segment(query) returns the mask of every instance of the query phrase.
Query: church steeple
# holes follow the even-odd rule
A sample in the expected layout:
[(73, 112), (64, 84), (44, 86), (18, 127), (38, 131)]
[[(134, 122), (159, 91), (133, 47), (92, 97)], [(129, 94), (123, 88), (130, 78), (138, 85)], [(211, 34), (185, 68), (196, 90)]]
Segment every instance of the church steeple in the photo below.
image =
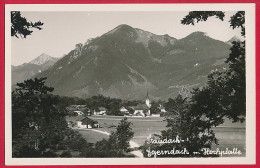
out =
[(151, 102), (149, 98), (148, 91), (147, 94), (145, 102), (148, 107), (151, 108)]

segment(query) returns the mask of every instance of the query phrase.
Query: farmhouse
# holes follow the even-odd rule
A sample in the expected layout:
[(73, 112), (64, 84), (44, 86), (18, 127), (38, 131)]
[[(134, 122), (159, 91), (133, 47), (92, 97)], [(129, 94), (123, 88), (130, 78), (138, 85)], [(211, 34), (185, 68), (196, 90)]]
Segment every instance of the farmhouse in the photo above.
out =
[(134, 111), (133, 116), (142, 116), (144, 117), (149, 115), (150, 117), (151, 113), (150, 110), (151, 106), (151, 102), (149, 98), (148, 91), (147, 94), (145, 101), (145, 104), (139, 104), (136, 106), (132, 107), (132, 108)]
[(133, 108), (134, 111), (133, 116), (140, 116), (144, 117), (148, 115), (149, 115), (149, 111), (150, 111), (149, 107), (145, 104), (139, 104)]
[(94, 115), (106, 115), (107, 111), (108, 110), (104, 107), (100, 107), (96, 110), (94, 110)]
[(125, 115), (129, 115), (129, 110), (124, 107), (122, 107), (118, 110)]
[(84, 118), (76, 121), (76, 123), (78, 128), (99, 128), (99, 126), (98, 122), (91, 119), (87, 117)]

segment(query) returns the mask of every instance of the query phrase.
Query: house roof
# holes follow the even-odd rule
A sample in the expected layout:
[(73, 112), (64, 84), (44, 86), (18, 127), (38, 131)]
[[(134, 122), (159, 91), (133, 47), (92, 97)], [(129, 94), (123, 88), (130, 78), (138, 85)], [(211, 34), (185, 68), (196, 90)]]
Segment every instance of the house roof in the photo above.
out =
[(146, 99), (149, 99), (148, 92), (147, 93)]
[(127, 112), (129, 110), (124, 107), (122, 107), (121, 106), (120, 111)]
[(133, 110), (148, 110), (150, 108), (145, 104), (139, 104), (133, 108), (135, 109)]

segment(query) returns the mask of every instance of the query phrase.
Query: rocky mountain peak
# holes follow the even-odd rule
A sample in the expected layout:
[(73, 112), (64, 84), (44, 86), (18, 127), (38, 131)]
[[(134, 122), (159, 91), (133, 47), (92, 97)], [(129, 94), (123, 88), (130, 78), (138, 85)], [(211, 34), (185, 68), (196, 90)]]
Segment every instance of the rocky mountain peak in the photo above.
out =
[(41, 65), (42, 65), (46, 63), (52, 61), (50, 62), (55, 62), (59, 59), (50, 56), (44, 53), (42, 54), (28, 63), (32, 64)]
[(58, 58), (54, 58), (44, 53), (39, 56), (31, 61), (32, 62), (21, 64), (23, 65), (16, 66), (12, 66), (12, 84), (17, 84), (15, 83), (21, 82), (27, 79), (29, 79), (35, 75), (45, 70), (46, 70), (53, 65), (58, 61)]
[[(183, 39), (178, 40), (166, 34), (158, 35), (151, 32), (123, 24), (96, 38), (88, 41), (84, 45), (79, 44), (64, 57), (53, 66), (47, 70), (37, 74), (36, 77), (47, 77), (46, 84), (55, 88), (54, 94), (65, 96), (88, 97), (100, 94), (111, 97), (126, 99), (136, 99), (143, 98), (147, 91), (153, 96), (164, 99), (171, 97), (177, 94), (181, 85), (199, 86), (205, 82), (206, 78), (202, 77), (208, 74), (212, 68), (213, 63), (215, 69), (223, 65), (215, 65), (216, 61), (226, 58), (229, 53), (229, 44), (210, 38), (203, 32), (195, 32)], [(193, 71), (196, 67), (196, 72)]]
[(124, 31), (129, 30), (135, 29), (134, 28), (126, 24), (122, 24), (118, 26), (115, 28), (122, 30), (120, 31), (126, 30)]

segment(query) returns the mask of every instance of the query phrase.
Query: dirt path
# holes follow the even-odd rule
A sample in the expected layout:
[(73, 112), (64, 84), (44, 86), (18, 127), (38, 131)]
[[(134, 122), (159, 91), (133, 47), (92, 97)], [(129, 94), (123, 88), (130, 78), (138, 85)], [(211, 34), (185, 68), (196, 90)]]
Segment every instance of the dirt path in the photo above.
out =
[[(143, 154), (140, 150), (136, 150), (131, 152), (129, 152), (139, 158), (143, 158)], [(108, 136), (111, 134), (109, 133), (108, 132), (95, 129), (78, 129), (81, 130), (88, 130), (96, 132), (107, 135)], [(130, 144), (130, 148), (137, 148), (141, 146), (136, 143), (137, 142), (130, 141), (129, 144)]]

